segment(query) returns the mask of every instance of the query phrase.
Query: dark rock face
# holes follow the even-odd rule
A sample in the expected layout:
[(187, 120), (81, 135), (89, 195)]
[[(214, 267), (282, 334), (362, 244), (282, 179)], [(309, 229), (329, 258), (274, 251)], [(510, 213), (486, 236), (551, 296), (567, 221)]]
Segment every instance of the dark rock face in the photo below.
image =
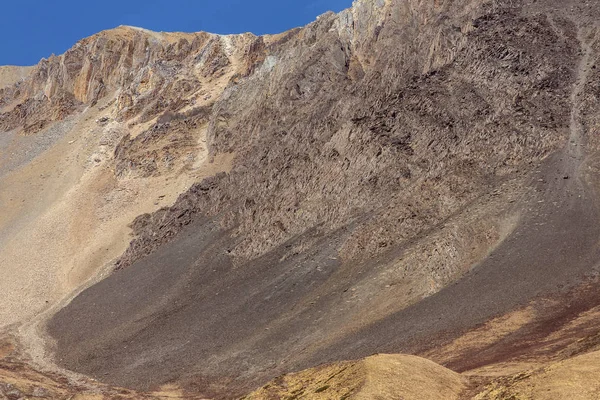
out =
[[(126, 95), (120, 100), (133, 115), (164, 115), (157, 125), (139, 137), (126, 137), (116, 151), (116, 174), (154, 174), (171, 138), (173, 160), (185, 155), (186, 131), (207, 123), (210, 154), (236, 152), (233, 170), (195, 184), (171, 207), (137, 218), (132, 226), (136, 237), (117, 263), (118, 272), (82, 293), (50, 321), (48, 331), (57, 341), (57, 360), (63, 366), (118, 385), (148, 388), (178, 379), (208, 396), (226, 397), (236, 395), (284, 372), (348, 356), (363, 356), (376, 351), (415, 351), (432, 338), (418, 329), (432, 328), (432, 336), (447, 328), (456, 333), (527, 300), (531, 293), (513, 301), (507, 298), (490, 307), (484, 301), (471, 320), (466, 317), (447, 324), (442, 310), (464, 292), (444, 292), (420, 307), (401, 310), (457, 280), (507, 236), (499, 227), (508, 216), (527, 212), (538, 188), (522, 183), (543, 161), (548, 170), (558, 166), (553, 155), (572, 139), (574, 107), (584, 106), (586, 115), (598, 114), (593, 85), (583, 82), (583, 100), (573, 100), (573, 86), (580, 81), (581, 15), (552, 10), (550, 2), (457, 1), (356, 1), (352, 10), (337, 15), (327, 14), (305, 28), (279, 36), (248, 40), (241, 66), (220, 97), (205, 110), (186, 115), (173, 94), (176, 84), (165, 78), (147, 96), (166, 100), (136, 105)], [(200, 75), (218, 76), (218, 71), (233, 64), (221, 39), (207, 44), (194, 58), (203, 62)], [(176, 61), (196, 46), (188, 41), (166, 49)], [(482, 286), (464, 286), (474, 302), (487, 281), (481, 277)], [(578, 221), (596, 218), (594, 211), (575, 212)], [(552, 190), (574, 190), (574, 179)], [(146, 143), (160, 143), (161, 152), (152, 153)], [(576, 271), (585, 274), (591, 252)], [(514, 207), (507, 201), (514, 195), (524, 200)], [(543, 290), (551, 291), (554, 280), (544, 281)], [(554, 236), (542, 243), (552, 245), (561, 241)], [(523, 275), (533, 286), (535, 275)], [(555, 219), (557, 230), (566, 220)], [(523, 228), (525, 237), (534, 231)], [(586, 225), (590, 237), (596, 232)]]

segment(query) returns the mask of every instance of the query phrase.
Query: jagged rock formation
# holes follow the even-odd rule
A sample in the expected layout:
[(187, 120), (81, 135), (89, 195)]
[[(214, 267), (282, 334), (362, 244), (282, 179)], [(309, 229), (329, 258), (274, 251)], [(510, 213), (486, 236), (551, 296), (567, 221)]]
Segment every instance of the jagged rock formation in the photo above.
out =
[[(594, 271), (598, 230), (594, 196), (598, 146), (597, 27), (598, 5), (585, 3), (556, 8), (553, 1), (450, 0), (442, 1), (358, 0), (345, 12), (325, 14), (309, 26), (273, 36), (158, 33), (124, 26), (83, 40), (65, 54), (39, 63), (23, 81), (0, 89), (0, 129), (9, 150), (0, 156), (0, 184), (13, 189), (0, 195), (5, 212), (0, 221), (0, 263), (9, 278), (0, 284), (7, 299), (0, 311), (6, 326), (14, 322), (27, 342), (38, 326), (21, 322), (43, 311), (52, 318), (47, 325), (59, 365), (112, 384), (148, 390), (172, 381), (207, 396), (228, 397), (243, 394), (282, 373), (383, 351), (420, 353), (463, 372), (513, 355), (458, 346), (447, 359), (434, 351), (492, 319), (517, 309), (541, 295), (552, 296), (558, 284), (571, 285)], [(561, 307), (544, 309), (531, 323), (529, 333), (556, 320)], [(596, 305), (595, 298), (581, 298), (581, 312)], [(16, 257), (23, 249), (42, 247), (46, 250)], [(35, 187), (42, 200), (31, 200), (31, 187)], [(46, 177), (46, 165), (60, 166)]]

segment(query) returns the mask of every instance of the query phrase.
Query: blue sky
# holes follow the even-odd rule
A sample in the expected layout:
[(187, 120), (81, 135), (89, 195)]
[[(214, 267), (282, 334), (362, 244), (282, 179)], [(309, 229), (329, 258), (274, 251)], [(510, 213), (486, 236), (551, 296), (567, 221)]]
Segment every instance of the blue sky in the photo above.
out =
[(340, 11), (351, 6), (351, 0), (90, 0), (19, 0), (15, 1), (2, 1), (0, 12), (3, 18), (0, 27), (0, 65), (32, 65), (51, 54), (62, 54), (78, 40), (100, 31), (122, 25), (132, 25), (158, 31), (179, 31), (192, 32), (201, 30), (216, 33), (231, 33), (252, 32), (257, 34), (278, 33), (294, 27), (304, 25), (326, 11)]

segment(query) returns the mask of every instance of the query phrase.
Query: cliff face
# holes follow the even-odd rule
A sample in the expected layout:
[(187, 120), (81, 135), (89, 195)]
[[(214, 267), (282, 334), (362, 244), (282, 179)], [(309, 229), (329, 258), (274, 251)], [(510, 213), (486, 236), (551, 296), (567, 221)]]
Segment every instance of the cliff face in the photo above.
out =
[(4, 89), (0, 95), (0, 106), (7, 109), (2, 116), (3, 130), (10, 130), (23, 125), (27, 133), (36, 133), (52, 121), (59, 120), (79, 110), (78, 106), (92, 106), (107, 95), (116, 96), (116, 118), (123, 121), (137, 115), (144, 122), (166, 111), (178, 111), (194, 101), (206, 101), (211, 95), (198, 93), (209, 78), (214, 80), (228, 76), (247, 73), (248, 66), (243, 64), (244, 52), (251, 52), (252, 43), (257, 39), (251, 35), (223, 37), (209, 34), (157, 33), (131, 27), (120, 27), (113, 30), (103, 32), (81, 41), (63, 55), (52, 57), (39, 63), (26, 81)]
[[(596, 234), (591, 225), (577, 231), (568, 221), (594, 221), (597, 215), (584, 201), (594, 184), (579, 166), (595, 157), (597, 120), (595, 5), (588, 3), (558, 10), (552, 1), (414, 0), (357, 0), (348, 11), (324, 14), (309, 26), (273, 36), (158, 33), (124, 26), (83, 40), (65, 54), (42, 61), (23, 81), (0, 89), (0, 128), (11, 151), (0, 154), (0, 185), (13, 188), (0, 197), (6, 212), (0, 220), (0, 260), (11, 278), (1, 283), (8, 300), (0, 312), (9, 325), (46, 311), (49, 316), (69, 301), (48, 323), (48, 332), (56, 340), (57, 362), (62, 366), (115, 384), (147, 389), (173, 380), (204, 394), (225, 397), (239, 394), (281, 373), (326, 362), (378, 352), (421, 351), (441, 335), (457, 335), (538, 295), (534, 289), (537, 264), (555, 272), (538, 285), (548, 291), (560, 280), (561, 238), (540, 235), (539, 248), (549, 248), (545, 255), (526, 257), (517, 237), (537, 240), (534, 228), (546, 224), (583, 244)], [(587, 257), (579, 257), (573, 276), (587, 272), (594, 246), (580, 245)], [(485, 297), (491, 293), (472, 314), (452, 302)], [(574, 212), (564, 219), (550, 209), (556, 203)], [(42, 200), (33, 201), (23, 181), (36, 188)], [(41, 247), (46, 251), (18, 257), (23, 248)], [(485, 279), (468, 275), (479, 264)], [(69, 294), (97, 282), (72, 300)], [(29, 300), (24, 308), (19, 302), (24, 290)], [(449, 293), (454, 283), (464, 292)], [(26, 338), (35, 326), (20, 330)]]

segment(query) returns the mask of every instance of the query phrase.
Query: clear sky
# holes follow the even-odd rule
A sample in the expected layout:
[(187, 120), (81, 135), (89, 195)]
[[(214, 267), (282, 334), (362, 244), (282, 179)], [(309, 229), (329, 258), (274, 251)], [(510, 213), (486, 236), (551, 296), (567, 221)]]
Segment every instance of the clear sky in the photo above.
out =
[(78, 40), (103, 30), (122, 25), (131, 25), (157, 31), (182, 31), (186, 32), (205, 31), (221, 34), (251, 32), (256, 34), (277, 33), (309, 23), (317, 16), (329, 10), (338, 12), (351, 6), (352, 0), (28, 0), (2, 1), (0, 7), (2, 18), (0, 25), (0, 65), (32, 65), (51, 54), (62, 54)]

